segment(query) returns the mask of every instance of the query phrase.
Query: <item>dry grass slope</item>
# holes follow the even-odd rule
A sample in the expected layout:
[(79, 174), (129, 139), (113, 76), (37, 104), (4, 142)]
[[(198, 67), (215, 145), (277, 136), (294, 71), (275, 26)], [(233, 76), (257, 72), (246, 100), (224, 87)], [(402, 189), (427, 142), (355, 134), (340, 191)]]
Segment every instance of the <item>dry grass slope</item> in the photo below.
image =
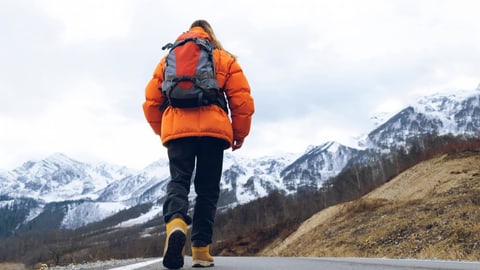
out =
[(25, 265), (21, 263), (13, 263), (4, 262), (0, 263), (0, 270), (25, 270), (27, 269)]
[(331, 207), (318, 213), (302, 224), (298, 230), (285, 239), (275, 241), (258, 255), (277, 256), (332, 256), (341, 257), (348, 256), (402, 258), (480, 260), (480, 153), (474, 150), (455, 154), (442, 156), (420, 163), (358, 200)]

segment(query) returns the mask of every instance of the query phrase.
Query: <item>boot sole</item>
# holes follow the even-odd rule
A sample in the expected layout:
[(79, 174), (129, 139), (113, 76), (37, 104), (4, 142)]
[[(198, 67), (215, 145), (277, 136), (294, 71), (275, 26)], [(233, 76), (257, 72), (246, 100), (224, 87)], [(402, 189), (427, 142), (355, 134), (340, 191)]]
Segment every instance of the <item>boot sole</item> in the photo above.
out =
[(168, 240), (168, 246), (163, 258), (163, 264), (166, 268), (173, 269), (178, 269), (184, 266), (184, 261), (183, 250), (186, 240), (186, 236), (180, 229), (171, 233)]
[(196, 268), (200, 268), (213, 267), (214, 265), (214, 263), (209, 261), (197, 260), (193, 260), (192, 263), (192, 267)]

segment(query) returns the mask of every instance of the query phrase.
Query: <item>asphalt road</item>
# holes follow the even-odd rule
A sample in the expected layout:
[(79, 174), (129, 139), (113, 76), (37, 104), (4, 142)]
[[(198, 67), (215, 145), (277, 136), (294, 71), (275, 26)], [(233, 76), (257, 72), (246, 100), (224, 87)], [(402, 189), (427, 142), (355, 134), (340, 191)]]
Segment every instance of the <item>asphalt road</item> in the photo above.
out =
[[(480, 262), (469, 262), (451, 261), (429, 260), (397, 259), (380, 259), (358, 258), (321, 258), (299, 257), (215, 257), (215, 267), (209, 269), (216, 270), (312, 270), (407, 270), (412, 270), (416, 269), (425, 270), (433, 269), (438, 270), (448, 269), (459, 270), (480, 270)], [(110, 269), (111, 270), (152, 270), (165, 269), (162, 264), (161, 258)], [(191, 257), (186, 257), (183, 269), (199, 269), (191, 267)]]

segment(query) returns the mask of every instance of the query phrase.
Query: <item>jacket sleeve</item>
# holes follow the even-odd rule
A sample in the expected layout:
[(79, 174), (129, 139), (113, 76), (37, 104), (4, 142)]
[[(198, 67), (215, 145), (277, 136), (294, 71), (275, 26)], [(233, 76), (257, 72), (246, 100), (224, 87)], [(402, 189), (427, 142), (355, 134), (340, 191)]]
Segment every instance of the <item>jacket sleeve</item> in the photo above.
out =
[(242, 69), (237, 61), (234, 59), (230, 63), (224, 87), (226, 93), (231, 114), (233, 132), (234, 140), (242, 140), (250, 133), (251, 121), (254, 110), (254, 102), (250, 92), (251, 90), (247, 79), (244, 74)]
[(153, 77), (148, 83), (145, 89), (145, 101), (143, 104), (143, 109), (145, 117), (148, 122), (155, 133), (155, 134), (160, 135), (161, 131), (162, 116), (163, 112), (160, 107), (165, 101), (166, 97), (161, 93), (160, 88), (163, 81), (163, 71), (165, 63), (165, 58), (163, 58), (157, 66), (154, 72)]

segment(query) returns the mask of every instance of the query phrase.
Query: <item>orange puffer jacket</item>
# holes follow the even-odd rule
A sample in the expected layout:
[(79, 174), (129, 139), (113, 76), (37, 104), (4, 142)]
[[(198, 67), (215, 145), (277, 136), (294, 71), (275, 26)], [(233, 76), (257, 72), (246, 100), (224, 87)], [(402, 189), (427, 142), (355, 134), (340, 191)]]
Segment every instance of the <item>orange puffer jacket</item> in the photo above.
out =
[[(146, 99), (143, 104), (143, 108), (146, 119), (156, 134), (160, 135), (162, 142), (164, 145), (171, 140), (186, 137), (191, 137), (208, 136), (222, 139), (226, 141), (227, 148), (231, 146), (234, 140), (241, 141), (250, 133), (251, 119), (254, 112), (254, 104), (253, 99), (250, 94), (250, 86), (240, 66), (234, 57), (222, 50), (216, 49), (213, 52), (215, 69), (219, 87), (224, 89), (228, 101), (228, 105), (231, 113), (231, 120), (223, 109), (216, 105), (203, 106), (194, 108), (176, 108), (169, 106), (163, 111), (159, 108), (166, 98), (159, 89), (162, 84), (166, 57), (163, 57), (154, 72), (153, 77), (146, 86), (145, 93)], [(201, 27), (195, 27), (189, 30), (201, 33), (202, 37), (209, 38), (209, 36)]]

